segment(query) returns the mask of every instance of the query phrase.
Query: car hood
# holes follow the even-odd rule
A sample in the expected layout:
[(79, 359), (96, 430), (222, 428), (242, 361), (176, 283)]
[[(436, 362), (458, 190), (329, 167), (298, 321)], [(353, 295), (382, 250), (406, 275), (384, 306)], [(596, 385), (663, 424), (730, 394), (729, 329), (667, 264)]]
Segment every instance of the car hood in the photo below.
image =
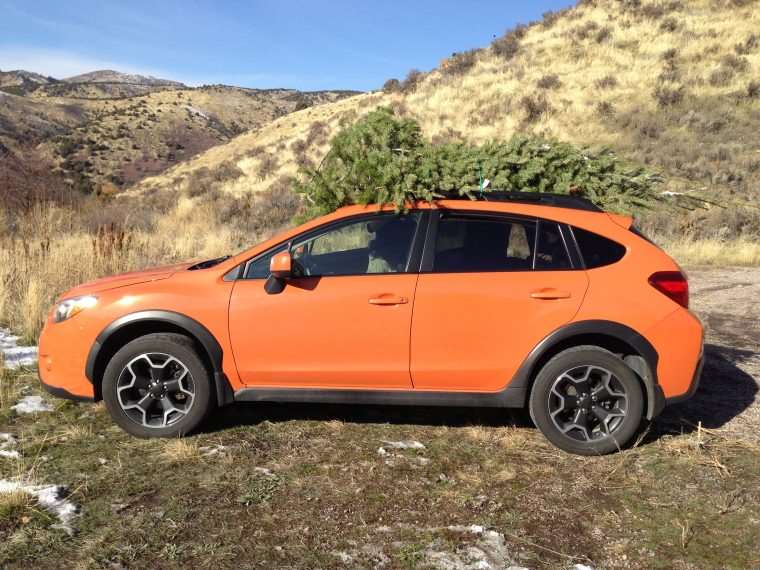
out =
[(59, 298), (61, 299), (84, 295), (94, 294), (103, 291), (148, 282), (170, 278), (176, 272), (185, 270), (194, 264), (189, 262), (184, 263), (125, 273), (98, 279), (85, 283), (79, 285), (61, 294)]

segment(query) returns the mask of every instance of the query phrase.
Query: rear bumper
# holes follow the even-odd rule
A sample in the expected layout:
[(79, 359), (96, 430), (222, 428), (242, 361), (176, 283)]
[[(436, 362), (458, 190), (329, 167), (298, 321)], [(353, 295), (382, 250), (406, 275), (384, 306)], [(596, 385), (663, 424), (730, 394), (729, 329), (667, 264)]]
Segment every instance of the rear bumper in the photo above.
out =
[(666, 399), (665, 404), (668, 405), (676, 404), (687, 400), (693, 397), (699, 386), (704, 364), (704, 356), (702, 356), (698, 363), (689, 388), (686, 393)]
[(646, 336), (658, 352), (657, 377), (666, 404), (676, 403), (687, 399), (693, 395), (697, 388), (702, 367), (704, 346), (704, 330), (698, 319), (688, 310), (680, 309), (675, 311), (646, 332)]

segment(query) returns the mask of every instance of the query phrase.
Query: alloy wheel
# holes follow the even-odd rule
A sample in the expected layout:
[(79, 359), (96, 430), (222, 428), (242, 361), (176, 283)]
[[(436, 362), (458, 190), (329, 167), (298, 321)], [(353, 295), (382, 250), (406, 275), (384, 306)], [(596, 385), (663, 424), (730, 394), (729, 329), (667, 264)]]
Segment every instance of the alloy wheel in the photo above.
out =
[(566, 436), (581, 442), (597, 441), (611, 435), (623, 422), (629, 407), (627, 394), (624, 385), (614, 374), (605, 368), (593, 365), (576, 366), (560, 374), (553, 383), (549, 396), (549, 414), (554, 425)]
[(134, 422), (147, 428), (163, 428), (173, 425), (187, 415), (193, 405), (195, 398), (195, 384), (187, 366), (174, 356), (161, 353), (144, 353), (133, 358), (122, 370), (117, 381), (117, 400), (122, 410)]

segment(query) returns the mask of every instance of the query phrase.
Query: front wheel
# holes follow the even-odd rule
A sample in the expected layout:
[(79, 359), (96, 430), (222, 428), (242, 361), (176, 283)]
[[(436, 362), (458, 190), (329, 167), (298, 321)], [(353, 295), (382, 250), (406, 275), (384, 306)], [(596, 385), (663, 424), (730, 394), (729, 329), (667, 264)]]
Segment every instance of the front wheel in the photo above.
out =
[(106, 407), (114, 421), (127, 432), (138, 437), (173, 437), (185, 435), (195, 429), (204, 419), (213, 405), (210, 377), (191, 340), (183, 335), (163, 333), (145, 335), (130, 342), (120, 349), (112, 358), (105, 370), (103, 381), (103, 397)]
[(583, 455), (597, 455), (611, 453), (627, 445), (636, 433), (642, 421), (644, 407), (643, 392), (637, 376), (620, 358), (608, 351), (594, 346), (582, 346), (566, 350), (553, 357), (538, 373), (530, 397), (530, 414), (535, 424), (554, 445), (568, 452)]

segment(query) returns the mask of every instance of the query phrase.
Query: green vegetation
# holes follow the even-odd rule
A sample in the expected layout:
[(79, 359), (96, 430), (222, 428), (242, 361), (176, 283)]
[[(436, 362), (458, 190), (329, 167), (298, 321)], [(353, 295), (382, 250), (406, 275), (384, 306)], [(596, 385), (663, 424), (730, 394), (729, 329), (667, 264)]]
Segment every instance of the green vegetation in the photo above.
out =
[(491, 180), (488, 189), (528, 192), (553, 192), (583, 196), (608, 210), (628, 212), (649, 207), (656, 199), (654, 188), (660, 181), (659, 176), (646, 168), (626, 163), (608, 149), (594, 150), (538, 137), (518, 135), (506, 142), (491, 142), (478, 146), (461, 143), (433, 144), (424, 140), (420, 125), (412, 119), (396, 117), (389, 108), (379, 108), (337, 134), (330, 143), (330, 149), (319, 167), (303, 167), (295, 189), (307, 199), (309, 217), (320, 215), (349, 204), (393, 203), (401, 210), (407, 202), (421, 199), (428, 200), (447, 192), (469, 195), (479, 192), (485, 179)]

